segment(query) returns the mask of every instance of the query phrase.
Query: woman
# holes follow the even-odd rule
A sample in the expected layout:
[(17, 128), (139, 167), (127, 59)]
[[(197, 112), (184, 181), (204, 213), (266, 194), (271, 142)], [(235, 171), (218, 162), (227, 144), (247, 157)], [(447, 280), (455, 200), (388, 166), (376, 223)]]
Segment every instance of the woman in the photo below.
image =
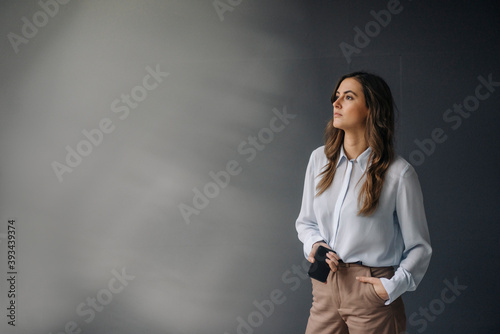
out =
[(400, 156), (395, 155), (393, 145), (394, 121), (393, 99), (390, 89), (384, 80), (378, 76), (364, 72), (356, 72), (340, 77), (332, 96), (333, 118), (326, 127), (325, 145), (313, 151), (307, 167), (302, 204), (296, 224), (298, 235), (303, 244), (305, 257), (312, 263), (317, 249), (321, 245), (334, 251), (328, 253), (326, 261), (331, 270), (325, 284), (312, 278), (313, 292), (313, 301), (306, 331), (307, 334), (359, 333), (400, 333), (405, 331), (406, 317), (401, 295), (407, 291), (415, 290), (426, 272), (432, 252), (419, 181), (414, 168)]

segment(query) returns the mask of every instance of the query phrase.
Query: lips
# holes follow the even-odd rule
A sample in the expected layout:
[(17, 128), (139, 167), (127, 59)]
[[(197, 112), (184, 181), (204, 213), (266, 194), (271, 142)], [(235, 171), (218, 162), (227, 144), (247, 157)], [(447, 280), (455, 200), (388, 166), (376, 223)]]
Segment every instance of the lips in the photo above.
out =
[(343, 115), (339, 113), (334, 113), (334, 117), (339, 117)]

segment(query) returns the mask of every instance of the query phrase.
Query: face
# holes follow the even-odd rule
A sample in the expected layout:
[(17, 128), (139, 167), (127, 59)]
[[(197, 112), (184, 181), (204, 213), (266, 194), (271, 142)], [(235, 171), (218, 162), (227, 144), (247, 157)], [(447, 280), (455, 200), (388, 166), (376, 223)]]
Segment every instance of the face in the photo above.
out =
[(333, 123), (334, 127), (347, 131), (364, 131), (366, 124), (365, 122), (369, 111), (366, 105), (365, 99), (362, 86), (356, 79), (350, 78), (346, 78), (341, 83), (336, 94), (337, 98), (333, 105)]

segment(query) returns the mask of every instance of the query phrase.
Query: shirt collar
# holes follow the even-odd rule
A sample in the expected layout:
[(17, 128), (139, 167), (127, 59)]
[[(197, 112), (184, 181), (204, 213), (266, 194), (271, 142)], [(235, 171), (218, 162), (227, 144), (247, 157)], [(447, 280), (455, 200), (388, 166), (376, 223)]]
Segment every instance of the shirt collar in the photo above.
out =
[[(368, 162), (372, 149), (369, 147), (355, 159), (353, 159), (353, 160), (357, 161), (359, 165), (363, 172), (365, 171), (367, 166)], [(336, 167), (337, 167), (342, 163), (345, 158), (346, 162), (348, 159), (346, 155), (342, 144), (338, 161)]]

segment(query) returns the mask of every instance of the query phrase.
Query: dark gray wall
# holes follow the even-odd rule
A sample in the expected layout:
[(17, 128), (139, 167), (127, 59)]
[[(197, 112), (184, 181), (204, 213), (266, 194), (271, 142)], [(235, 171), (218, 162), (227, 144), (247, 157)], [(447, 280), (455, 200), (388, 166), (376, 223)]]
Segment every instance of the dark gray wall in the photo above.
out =
[[(293, 228), (300, 204), (304, 173), (310, 152), (322, 144), (324, 126), (331, 114), (330, 95), (338, 76), (357, 69), (372, 70), (388, 80), (399, 108), (397, 148), (400, 154), (415, 165), (423, 189), (434, 254), (427, 274), (417, 291), (405, 294), (409, 333), (491, 333), (498, 329), (499, 221), (497, 217), (500, 83), (498, 1), (402, 1), (393, 9), (394, 1), (279, 1), (221, 0), (227, 10), (219, 15), (212, 1), (141, 1), (125, 0), (56, 2), (52, 1), (8, 1), (0, 4), (1, 30), (0, 150), (2, 159), (0, 173), (0, 333), (58, 333), (62, 332), (107, 333), (303, 333), (311, 301), (310, 282), (304, 277), (302, 247)], [(7, 268), (9, 219), (16, 219), (16, 329), (8, 325), (7, 308), (10, 302)], [(86, 154), (58, 179), (52, 165), (56, 162), (66, 165), (68, 148)], [(378, 24), (371, 11), (377, 12), (392, 7), (391, 19)], [(347, 43), (358, 50), (348, 58), (341, 50)], [(228, 168), (232, 174), (218, 173), (220, 186), (210, 176)], [(287, 112), (288, 117), (273, 123), (275, 131), (269, 130), (274, 118)], [(94, 145), (81, 132), (94, 130)], [(253, 149), (249, 135), (262, 137)], [(358, 36), (356, 28), (369, 33), (368, 40)], [(206, 190), (211, 198), (203, 199), (195, 193)], [(466, 105), (461, 112), (453, 111), (454, 104)], [(156, 82), (149, 72), (160, 71)]]

